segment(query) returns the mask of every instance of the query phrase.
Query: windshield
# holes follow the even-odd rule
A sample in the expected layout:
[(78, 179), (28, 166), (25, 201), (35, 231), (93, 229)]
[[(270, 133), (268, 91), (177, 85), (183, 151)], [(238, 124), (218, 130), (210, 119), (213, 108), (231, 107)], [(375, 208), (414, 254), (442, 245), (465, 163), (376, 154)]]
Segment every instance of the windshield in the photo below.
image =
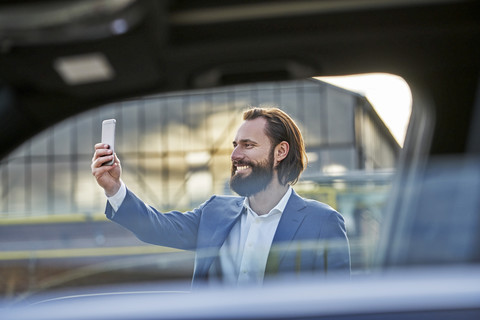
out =
[[(45, 131), (20, 147), (1, 163), (2, 184), (0, 261), (3, 278), (0, 288), (5, 298), (20, 300), (38, 293), (53, 290), (125, 283), (145, 283), (183, 281), (182, 289), (189, 290), (195, 263), (195, 255), (214, 255), (208, 247), (201, 252), (148, 244), (140, 240), (131, 232), (107, 219), (104, 212), (107, 203), (105, 194), (92, 177), (90, 169), (95, 143), (100, 142), (102, 120), (116, 118), (115, 152), (121, 159), (122, 179), (127, 187), (146, 203), (162, 212), (173, 210), (187, 212), (199, 207), (214, 194), (236, 196), (230, 188), (232, 142), (242, 121), (242, 113), (250, 106), (275, 106), (288, 113), (297, 124), (304, 138), (308, 165), (293, 188), (299, 196), (326, 204), (343, 217), (349, 241), (351, 275), (369, 273), (374, 268), (376, 247), (388, 197), (395, 174), (403, 137), (395, 137), (365, 95), (313, 78), (300, 81), (261, 83), (149, 96), (110, 104), (69, 119)], [(300, 241), (293, 251), (291, 246), (282, 250), (296, 252), (318, 251), (324, 243)]]

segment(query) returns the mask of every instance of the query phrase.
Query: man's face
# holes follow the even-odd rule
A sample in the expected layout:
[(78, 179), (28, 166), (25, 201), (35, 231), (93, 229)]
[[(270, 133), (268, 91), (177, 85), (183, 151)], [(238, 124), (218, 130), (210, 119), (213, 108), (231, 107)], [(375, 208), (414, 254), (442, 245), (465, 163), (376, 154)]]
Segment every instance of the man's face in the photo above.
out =
[(234, 149), (231, 156), (232, 164), (232, 169), (230, 183), (231, 189), (242, 196), (248, 196), (253, 195), (265, 189), (272, 180), (274, 173), (274, 164), (273, 149), (270, 141), (264, 131), (266, 120), (262, 118), (245, 121), (240, 127), (233, 142)]

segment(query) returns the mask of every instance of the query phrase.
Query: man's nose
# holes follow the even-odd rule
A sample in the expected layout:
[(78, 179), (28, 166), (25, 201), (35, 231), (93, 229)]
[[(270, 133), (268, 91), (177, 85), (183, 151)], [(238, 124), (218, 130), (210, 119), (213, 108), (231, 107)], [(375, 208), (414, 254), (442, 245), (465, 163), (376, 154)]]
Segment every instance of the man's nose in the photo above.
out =
[(243, 156), (242, 155), (238, 147), (239, 146), (235, 147), (234, 148), (231, 155), (231, 160), (234, 161), (240, 160)]

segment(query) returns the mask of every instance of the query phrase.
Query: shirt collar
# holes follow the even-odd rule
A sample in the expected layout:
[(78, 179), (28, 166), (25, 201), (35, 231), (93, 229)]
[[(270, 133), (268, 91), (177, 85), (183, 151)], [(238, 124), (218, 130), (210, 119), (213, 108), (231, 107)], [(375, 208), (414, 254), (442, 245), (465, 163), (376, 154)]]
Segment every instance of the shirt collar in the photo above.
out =
[[(281, 199), (274, 208), (272, 208), (268, 214), (262, 216), (265, 217), (272, 215), (276, 213), (283, 213), (284, 210), (291, 195), (293, 190), (291, 186), (289, 185), (287, 190), (283, 197)], [(248, 197), (245, 197), (244, 202), (244, 207), (248, 209), (247, 211), (251, 213), (255, 213), (256, 214), (250, 207)]]

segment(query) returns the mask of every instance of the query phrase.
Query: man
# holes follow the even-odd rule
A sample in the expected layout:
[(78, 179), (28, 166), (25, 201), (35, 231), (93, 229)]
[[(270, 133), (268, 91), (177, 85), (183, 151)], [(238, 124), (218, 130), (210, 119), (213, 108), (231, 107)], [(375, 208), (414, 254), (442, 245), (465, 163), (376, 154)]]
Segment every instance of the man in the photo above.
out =
[[(252, 108), (244, 113), (244, 121), (238, 130), (233, 142), (233, 151), (231, 155), (232, 167), (230, 187), (242, 197), (224, 196), (213, 196), (199, 207), (186, 213), (176, 212), (160, 213), (137, 198), (122, 182), (120, 161), (105, 144), (97, 144), (91, 167), (98, 184), (104, 189), (108, 199), (106, 211), (107, 217), (130, 230), (141, 240), (153, 244), (196, 251), (193, 284), (218, 282), (235, 285), (246, 284), (262, 284), (265, 278), (277, 274), (307, 273), (319, 273), (323, 274), (335, 272), (348, 275), (350, 271), (350, 256), (344, 221), (340, 214), (325, 204), (299, 197), (292, 189), (306, 165), (306, 155), (302, 135), (293, 120), (284, 112), (276, 108)], [(112, 166), (101, 166), (112, 159), (116, 160)]]

